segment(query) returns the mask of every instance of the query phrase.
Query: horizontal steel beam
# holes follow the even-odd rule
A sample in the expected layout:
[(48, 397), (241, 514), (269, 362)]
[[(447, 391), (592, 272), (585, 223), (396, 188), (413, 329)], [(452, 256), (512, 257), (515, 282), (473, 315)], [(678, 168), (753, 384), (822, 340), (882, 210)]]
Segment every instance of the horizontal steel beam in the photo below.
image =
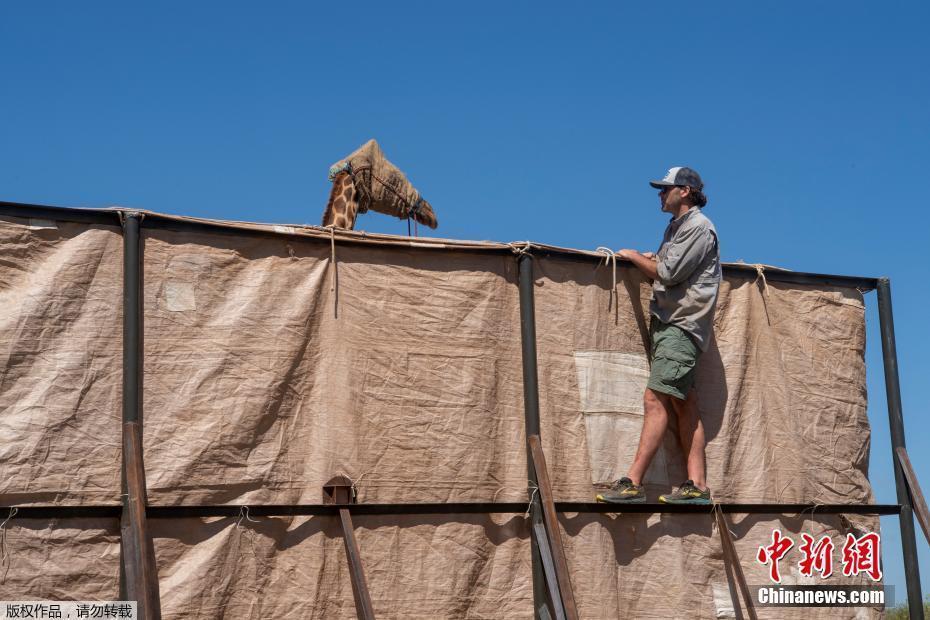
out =
[[(110, 225), (120, 226), (120, 212), (141, 212), (137, 209), (116, 207), (108, 209), (68, 208), (0, 201), (0, 216), (45, 219), (68, 222)], [(144, 224), (142, 228), (168, 230), (185, 233), (220, 233), (248, 237), (279, 238), (283, 236), (294, 238), (293, 233), (279, 232), (269, 228), (250, 228), (219, 220), (195, 219), (148, 212), (144, 212)], [(502, 243), (499, 247), (463, 244), (455, 246), (455, 250), (506, 255), (513, 255), (512, 249)], [(379, 244), (378, 239), (366, 238), (363, 232), (360, 236), (338, 237), (339, 245), (355, 245), (370, 246)], [(311, 242), (330, 243), (329, 237), (304, 235), (297, 238)], [(424, 243), (417, 246), (426, 249), (448, 249), (442, 243), (433, 245)], [(409, 248), (409, 242), (400, 242), (393, 244), (399, 247)], [(275, 226), (271, 223), (257, 223), (268, 227)]]
[[(353, 515), (400, 515), (525, 513), (528, 505), (524, 502), (465, 502), (461, 503), (417, 503), (328, 505), (318, 504), (296, 505), (248, 505), (248, 516), (339, 516), (339, 508), (348, 508)], [(897, 515), (901, 512), (898, 504), (777, 504), (767, 503), (747, 504), (716, 504), (724, 513), (749, 514), (791, 515), (804, 513), (819, 514)], [(560, 513), (691, 514), (709, 514), (714, 506), (707, 505), (673, 505), (650, 503), (624, 505), (578, 502), (555, 502), (555, 510)], [(122, 506), (116, 504), (91, 506), (18, 506), (14, 519), (25, 518), (119, 518)], [(149, 519), (158, 519), (239, 516), (245, 505), (210, 505), (146, 506), (146, 514)], [(0, 507), (0, 519), (6, 518), (12, 507)]]
[[(807, 285), (832, 286), (856, 288), (863, 292), (867, 292), (876, 289), (878, 284), (878, 279), (874, 277), (842, 275), (792, 271), (769, 267), (764, 270), (764, 276), (767, 283), (781, 283)], [(532, 250), (533, 256), (558, 256), (565, 259), (589, 263), (595, 263), (604, 260), (603, 255), (599, 257), (582, 254), (572, 251), (533, 246)], [(750, 277), (754, 279), (758, 277), (758, 272), (755, 266), (750, 264), (726, 263), (721, 266), (724, 274), (728, 276)], [(618, 263), (629, 265), (632, 269), (632, 263), (625, 259), (618, 259)]]
[[(877, 288), (878, 279), (870, 277), (788, 271), (764, 269), (764, 277), (768, 283), (778, 282), (779, 283), (821, 286), (834, 286), (848, 288), (856, 288), (863, 292), (867, 292)], [(757, 272), (755, 267), (751, 265), (742, 266), (742, 265), (727, 264), (722, 267), (726, 275), (733, 275), (738, 273), (757, 278)]]
[(107, 519), (111, 518), (117, 520), (116, 526), (122, 514), (123, 508), (121, 504), (112, 505), (90, 505), (78, 506), (56, 505), (6, 506), (0, 507), (0, 520), (6, 519), (15, 507), (16, 512), (6, 527), (13, 526), (18, 519), (55, 519), (59, 518), (82, 519)]
[[(896, 504), (823, 504), (733, 503), (721, 503), (716, 505), (723, 513), (742, 514), (750, 514), (793, 515), (802, 513), (809, 514), (853, 514), (876, 515), (895, 515), (900, 513), (900, 506)], [(554, 502), (558, 512), (613, 513), (679, 513), (690, 514), (711, 512), (714, 505), (673, 505), (657, 503), (649, 503), (626, 505), (592, 503)]]
[(0, 201), (0, 216), (54, 220), (70, 222), (120, 226), (120, 214), (118, 210), (85, 209), (68, 208)]

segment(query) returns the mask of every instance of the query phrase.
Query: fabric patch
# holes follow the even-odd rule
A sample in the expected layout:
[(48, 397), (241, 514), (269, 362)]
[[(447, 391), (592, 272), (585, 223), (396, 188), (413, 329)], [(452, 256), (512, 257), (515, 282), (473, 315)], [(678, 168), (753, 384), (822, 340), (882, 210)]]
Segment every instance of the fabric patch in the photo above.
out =
[(712, 588), (713, 600), (716, 612), (715, 618), (722, 619), (737, 618), (730, 590), (727, 583), (715, 582), (711, 584)]
[(210, 279), (211, 263), (209, 257), (196, 254), (179, 254), (170, 258), (167, 264), (166, 274), (161, 294), (161, 299), (164, 309), (173, 312), (191, 311), (196, 309), (196, 298), (195, 287), (199, 281)]
[(33, 229), (57, 229), (58, 227), (56, 222), (52, 220), (35, 218), (29, 218), (28, 228)]
[(588, 351), (586, 352), (575, 352), (574, 356), (580, 394), (581, 411), (585, 413), (618, 412), (643, 416), (643, 395), (649, 375), (649, 364), (645, 355), (606, 351)]
[[(649, 364), (645, 355), (608, 351), (583, 351), (574, 354), (582, 412), (584, 416), (589, 459), (593, 484), (604, 484), (624, 476), (632, 463), (642, 430), (643, 396), (649, 374)], [(666, 447), (661, 446), (644, 477), (644, 483), (668, 485), (669, 481)]]
[(177, 281), (166, 281), (164, 291), (164, 299), (165, 307), (168, 311), (177, 312), (196, 310), (196, 299), (194, 289), (192, 283)]
[[(588, 450), (593, 484), (607, 483), (626, 475), (635, 455), (642, 429), (642, 416), (619, 413), (589, 413), (584, 416)], [(669, 485), (669, 478), (666, 446), (662, 445), (658, 450), (644, 476), (643, 483)]]

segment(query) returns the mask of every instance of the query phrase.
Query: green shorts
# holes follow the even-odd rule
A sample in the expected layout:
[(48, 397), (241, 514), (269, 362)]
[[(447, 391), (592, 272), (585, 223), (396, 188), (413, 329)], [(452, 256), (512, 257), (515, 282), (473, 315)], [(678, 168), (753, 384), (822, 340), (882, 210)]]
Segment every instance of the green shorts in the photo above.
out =
[(652, 365), (647, 387), (655, 391), (684, 400), (694, 383), (696, 365), (701, 352), (687, 332), (676, 326), (662, 323), (653, 316), (650, 327)]

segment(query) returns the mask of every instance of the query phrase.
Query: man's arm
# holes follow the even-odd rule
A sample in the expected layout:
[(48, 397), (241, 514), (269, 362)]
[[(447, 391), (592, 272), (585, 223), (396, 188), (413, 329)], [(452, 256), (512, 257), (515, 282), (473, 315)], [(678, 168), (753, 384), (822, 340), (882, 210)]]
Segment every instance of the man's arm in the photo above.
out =
[(630, 261), (648, 277), (654, 280), (658, 278), (657, 269), (657, 264), (655, 254), (650, 252), (644, 254), (635, 250), (627, 249), (621, 249), (616, 253), (622, 258)]

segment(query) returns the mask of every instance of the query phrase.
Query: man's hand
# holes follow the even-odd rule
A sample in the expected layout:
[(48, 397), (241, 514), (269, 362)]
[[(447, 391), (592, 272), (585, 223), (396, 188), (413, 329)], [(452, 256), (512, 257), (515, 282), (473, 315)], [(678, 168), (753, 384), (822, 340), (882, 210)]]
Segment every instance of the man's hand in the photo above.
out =
[(654, 280), (658, 278), (656, 258), (654, 253), (650, 252), (642, 254), (635, 250), (627, 249), (621, 249), (616, 254), (621, 258), (630, 261), (648, 277)]
[(645, 252), (641, 253), (635, 250), (625, 249), (620, 249), (616, 254), (621, 258), (628, 260), (632, 260), (630, 255), (638, 254), (647, 259), (657, 261), (655, 252)]

